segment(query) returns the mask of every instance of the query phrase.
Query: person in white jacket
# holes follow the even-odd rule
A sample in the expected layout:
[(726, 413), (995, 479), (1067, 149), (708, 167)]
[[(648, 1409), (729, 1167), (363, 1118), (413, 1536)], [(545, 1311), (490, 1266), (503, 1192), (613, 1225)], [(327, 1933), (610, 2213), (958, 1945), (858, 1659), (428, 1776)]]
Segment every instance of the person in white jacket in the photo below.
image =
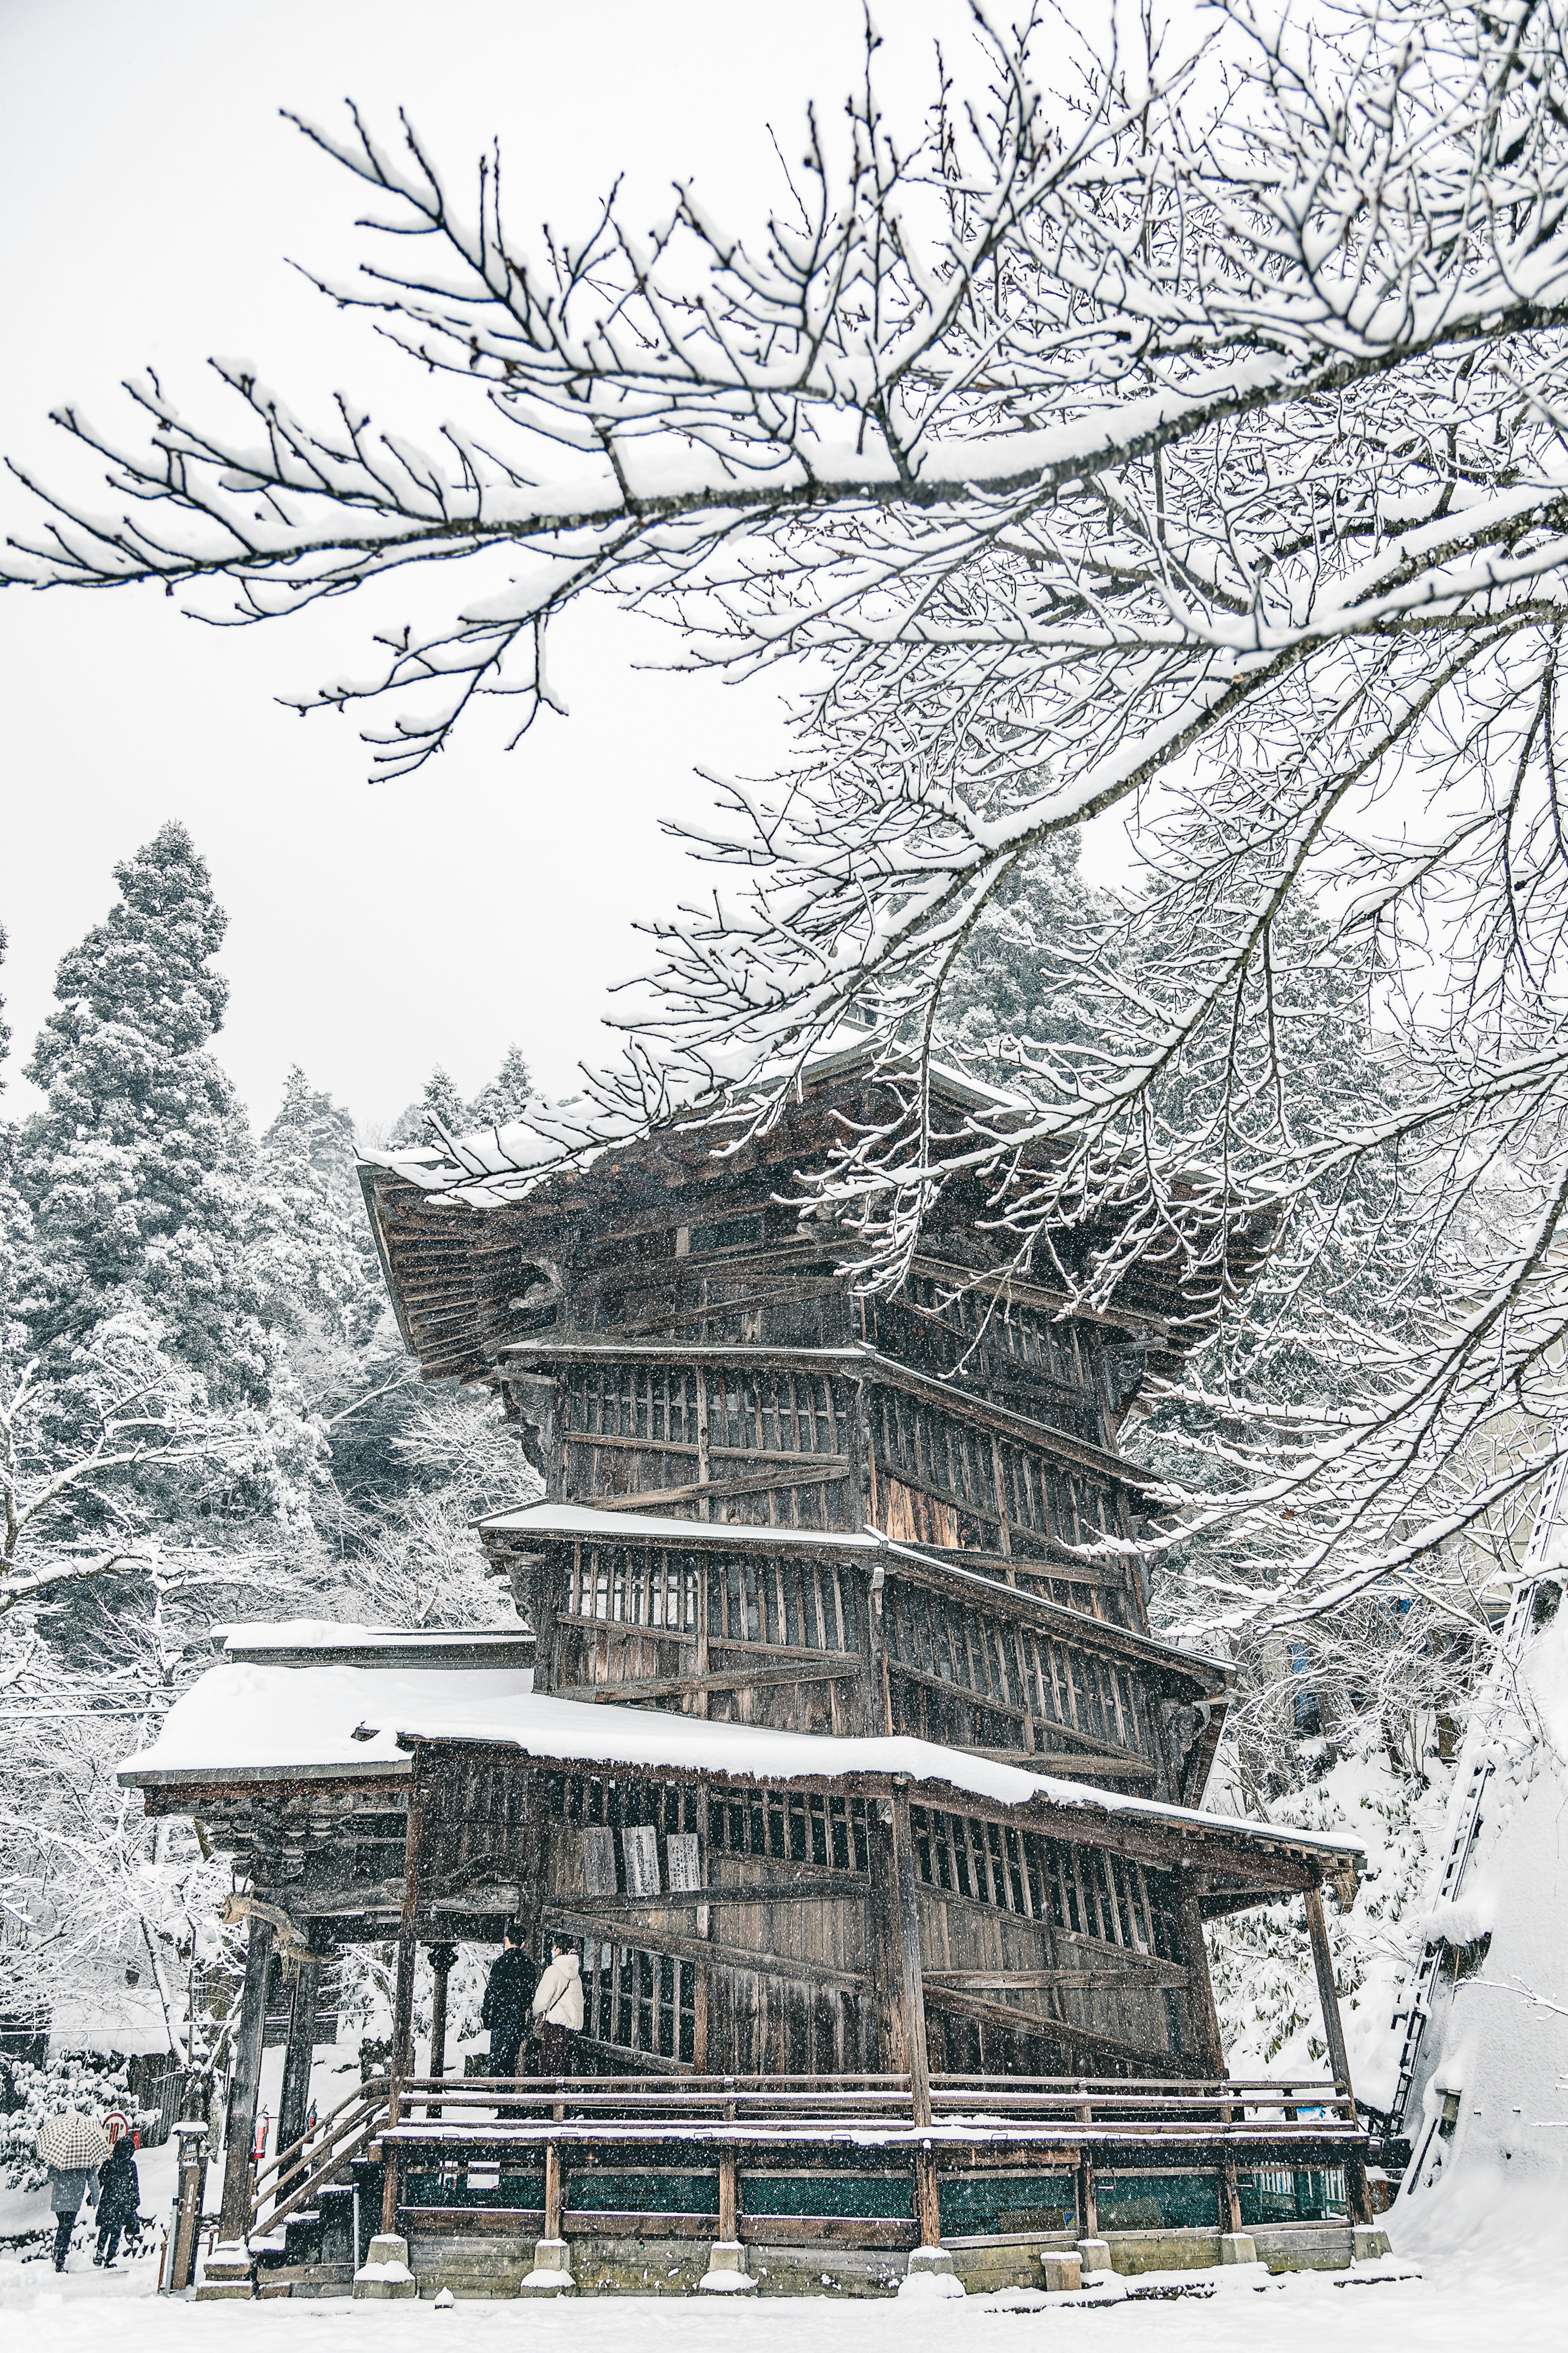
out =
[(541, 1978), (531, 2003), (532, 2017), (541, 2028), (542, 2076), (546, 2079), (565, 2077), (572, 2072), (569, 2039), (582, 2030), (584, 2012), (579, 1956), (574, 1942), (563, 1936), (552, 1939), (551, 1966)]

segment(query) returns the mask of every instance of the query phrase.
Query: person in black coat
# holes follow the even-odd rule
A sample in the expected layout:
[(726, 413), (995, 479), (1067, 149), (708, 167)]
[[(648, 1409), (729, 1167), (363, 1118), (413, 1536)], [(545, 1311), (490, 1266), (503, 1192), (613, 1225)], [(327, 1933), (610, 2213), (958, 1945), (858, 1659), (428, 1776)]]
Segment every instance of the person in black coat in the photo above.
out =
[(524, 1949), (522, 1930), (516, 1922), (507, 1924), (503, 1951), (491, 1969), (481, 2010), (481, 2024), (490, 2030), (490, 2073), (493, 2077), (515, 2074), (519, 2055), (530, 2022), (531, 2003), (538, 1973)]
[(122, 2230), (129, 2230), (133, 2238), (140, 2236), (140, 2186), (132, 2137), (128, 2132), (121, 2135), (99, 2172), (99, 2237), (93, 2263), (105, 2268), (114, 2268)]

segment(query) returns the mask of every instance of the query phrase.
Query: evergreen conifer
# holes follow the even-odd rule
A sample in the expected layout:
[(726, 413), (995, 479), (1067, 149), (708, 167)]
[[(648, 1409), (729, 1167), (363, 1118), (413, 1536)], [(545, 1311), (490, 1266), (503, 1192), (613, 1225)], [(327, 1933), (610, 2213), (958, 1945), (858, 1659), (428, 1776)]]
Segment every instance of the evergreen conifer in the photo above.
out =
[(536, 1092), (527, 1061), (515, 1043), (510, 1045), (498, 1073), (480, 1092), (468, 1109), (468, 1124), (470, 1128), (500, 1127), (519, 1117)]

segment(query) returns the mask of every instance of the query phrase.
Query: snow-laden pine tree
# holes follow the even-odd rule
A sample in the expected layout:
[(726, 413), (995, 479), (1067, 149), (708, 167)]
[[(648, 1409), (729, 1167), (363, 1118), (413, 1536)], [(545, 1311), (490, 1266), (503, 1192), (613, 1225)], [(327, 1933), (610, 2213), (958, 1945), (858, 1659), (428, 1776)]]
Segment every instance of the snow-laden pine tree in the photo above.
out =
[(355, 1142), (352, 1117), (326, 1093), (312, 1088), (298, 1064), (288, 1074), (279, 1109), (258, 1146), (251, 1194), (251, 1262), (275, 1322), (298, 1334), (312, 1326), (343, 1344), (363, 1345), (384, 1310), (384, 1297), (354, 1176)]
[(33, 1224), (16, 1271), (16, 1311), (58, 1403), (61, 1445), (81, 1442), (80, 1369), (104, 1327), (136, 1328), (162, 1359), (188, 1405), (227, 1419), (226, 1442), (218, 1458), (161, 1482), (160, 1509), (192, 1514), (247, 1541), (258, 1523), (298, 1514), (315, 1450), (249, 1247), (254, 1150), (243, 1105), (209, 1049), (226, 1006), (227, 983), (213, 965), (226, 926), (205, 866), (183, 826), (173, 822), (114, 870), (121, 898), (58, 966), (56, 1000), (26, 1069), (48, 1103), (20, 1127), (14, 1176)]
[(480, 1091), (468, 1107), (467, 1124), (470, 1129), (502, 1126), (519, 1117), (536, 1092), (531, 1071), (520, 1048), (513, 1042), (508, 1049), (499, 1071)]
[(427, 1080), (419, 1097), (401, 1113), (389, 1139), (393, 1144), (422, 1145), (437, 1140), (432, 1120), (438, 1121), (449, 1134), (460, 1134), (468, 1124), (467, 1104), (445, 1067), (437, 1064)]

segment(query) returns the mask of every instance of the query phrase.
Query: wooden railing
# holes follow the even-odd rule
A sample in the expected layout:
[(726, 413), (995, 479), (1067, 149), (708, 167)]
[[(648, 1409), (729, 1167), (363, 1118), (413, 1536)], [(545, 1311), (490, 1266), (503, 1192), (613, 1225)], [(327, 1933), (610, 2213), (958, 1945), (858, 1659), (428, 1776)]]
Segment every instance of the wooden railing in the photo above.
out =
[(315, 2128), (263, 2165), (257, 2174), (252, 2233), (273, 2232), (367, 2153), (389, 2159), (393, 2172), (421, 2156), (458, 2160), (510, 2147), (626, 2147), (672, 2138), (732, 2151), (741, 2141), (800, 2156), (814, 2144), (841, 2143), (874, 2126), (879, 2146), (941, 2151), (1031, 2142), (1092, 2157), (1111, 2148), (1209, 2150), (1218, 2162), (1247, 2147), (1288, 2163), (1292, 2150), (1344, 2151), (1332, 2161), (1356, 2161), (1365, 2144), (1353, 2101), (1329, 2082), (988, 2077), (937, 2073), (930, 2079), (930, 2121), (918, 2120), (908, 2074), (707, 2076), (658, 2075), (563, 2079), (377, 2077), (366, 2082)]
[(383, 2075), (368, 2078), (321, 2121), (258, 2167), (252, 2189), (250, 2236), (274, 2232), (289, 2215), (308, 2208), (321, 2188), (342, 2178), (356, 2157), (362, 2155), (384, 2122), (389, 2110), (390, 2078)]
[[(798, 2126), (816, 2136), (873, 2123), (889, 2129), (978, 2139), (1021, 2124), (1050, 2134), (1125, 2138), (1257, 2137), (1259, 2132), (1303, 2137), (1360, 2135), (1353, 2101), (1327, 2082), (988, 2077), (936, 2074), (930, 2081), (931, 2124), (917, 2120), (908, 2074), (852, 2076), (658, 2076), (541, 2080), (408, 2078), (398, 2084), (398, 2119), (386, 2137), (421, 2142), (634, 2137), (646, 2139), (649, 2126), (705, 2138), (740, 2125), (769, 2135)], [(438, 2103), (438, 2122), (416, 2113)]]

